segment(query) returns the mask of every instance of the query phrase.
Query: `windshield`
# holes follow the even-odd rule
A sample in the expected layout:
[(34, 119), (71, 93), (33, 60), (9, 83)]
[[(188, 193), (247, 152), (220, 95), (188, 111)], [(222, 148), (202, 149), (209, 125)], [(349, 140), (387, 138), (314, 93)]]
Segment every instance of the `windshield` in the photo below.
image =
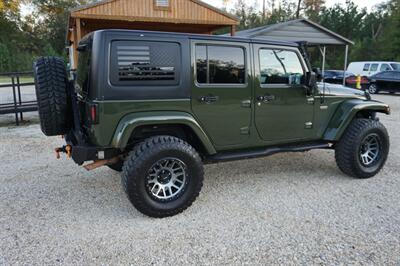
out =
[(400, 64), (396, 63), (391, 63), (390, 65), (392, 66), (393, 70), (398, 71), (400, 71)]

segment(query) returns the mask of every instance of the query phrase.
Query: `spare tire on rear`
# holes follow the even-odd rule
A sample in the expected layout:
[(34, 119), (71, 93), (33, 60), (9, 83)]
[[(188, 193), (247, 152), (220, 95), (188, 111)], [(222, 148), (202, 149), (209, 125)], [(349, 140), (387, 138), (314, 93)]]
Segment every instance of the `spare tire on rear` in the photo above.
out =
[(64, 135), (70, 130), (72, 118), (71, 102), (68, 96), (68, 82), (67, 73), (64, 61), (60, 58), (54, 57), (41, 57), (35, 61), (33, 66), (37, 99), (40, 119), (41, 129), (44, 134), (48, 136)]

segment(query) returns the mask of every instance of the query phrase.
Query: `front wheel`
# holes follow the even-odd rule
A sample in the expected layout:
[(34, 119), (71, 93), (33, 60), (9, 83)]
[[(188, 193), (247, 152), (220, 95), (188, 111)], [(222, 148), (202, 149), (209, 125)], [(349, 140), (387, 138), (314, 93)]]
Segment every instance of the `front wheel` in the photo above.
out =
[(148, 139), (137, 145), (127, 158), (124, 164), (122, 175), (122, 183), (125, 191), (130, 201), (140, 212), (151, 217), (161, 218), (175, 215), (181, 212), (190, 206), (198, 196), (203, 183), (203, 165), (200, 156), (192, 146), (180, 139), (170, 136), (156, 136)]
[(389, 137), (386, 128), (378, 121), (370, 119), (355, 119), (349, 126), (337, 144), (335, 150), (335, 156), (338, 167), (347, 175), (359, 178), (368, 178), (374, 176), (379, 172), (386, 162), (389, 150)]

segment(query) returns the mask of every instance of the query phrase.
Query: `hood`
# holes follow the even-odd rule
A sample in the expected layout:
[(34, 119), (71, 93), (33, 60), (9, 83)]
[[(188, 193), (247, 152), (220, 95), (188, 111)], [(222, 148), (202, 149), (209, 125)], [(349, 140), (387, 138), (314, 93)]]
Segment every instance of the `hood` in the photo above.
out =
[(318, 87), (321, 93), (322, 94), (324, 90), (324, 85), (325, 87), (325, 95), (327, 96), (331, 96), (346, 97), (362, 99), (366, 100), (366, 99), (370, 98), (368, 92), (351, 88), (336, 84), (325, 83), (318, 83)]

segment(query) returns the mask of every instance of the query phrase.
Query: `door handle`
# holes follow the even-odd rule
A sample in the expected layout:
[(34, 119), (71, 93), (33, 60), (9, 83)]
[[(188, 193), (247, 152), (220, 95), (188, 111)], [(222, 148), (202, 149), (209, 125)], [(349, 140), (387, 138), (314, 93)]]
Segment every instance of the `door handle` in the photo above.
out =
[(207, 96), (201, 96), (199, 99), (200, 102), (211, 103), (215, 102), (219, 100), (219, 97), (217, 96), (209, 95)]
[(265, 103), (273, 101), (277, 98), (273, 95), (265, 95), (263, 96), (259, 96), (257, 97), (257, 101), (262, 102), (267, 102)]

